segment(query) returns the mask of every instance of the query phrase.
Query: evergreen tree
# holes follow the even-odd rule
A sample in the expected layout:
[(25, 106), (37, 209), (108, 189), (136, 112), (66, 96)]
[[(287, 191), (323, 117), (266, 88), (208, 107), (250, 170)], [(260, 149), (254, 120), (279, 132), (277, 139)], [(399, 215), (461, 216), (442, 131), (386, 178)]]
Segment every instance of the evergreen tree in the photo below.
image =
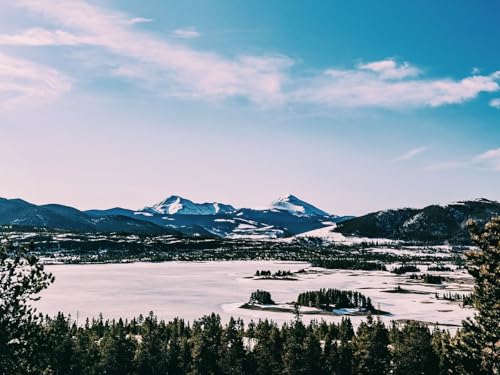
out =
[(0, 245), (0, 368), (7, 374), (23, 374), (37, 372), (38, 358), (39, 354), (33, 344), (37, 341), (40, 334), (39, 318), (35, 313), (35, 309), (29, 304), (40, 298), (36, 295), (51, 284), (54, 280), (52, 275), (45, 272), (43, 267), (34, 256), (28, 255), (21, 249), (11, 248), (8, 253), (6, 248)]
[(102, 340), (101, 345), (101, 358), (99, 366), (99, 373), (109, 375), (130, 375), (134, 374), (134, 367), (135, 341), (128, 337), (122, 322), (121, 320), (116, 324), (112, 325), (107, 331)]
[(317, 327), (315, 326), (313, 327), (309, 327), (304, 341), (304, 351), (305, 373), (310, 374), (321, 374), (322, 370), (321, 365), (322, 351), (320, 341), (317, 335)]
[(221, 373), (219, 365), (220, 361), (220, 350), (222, 334), (222, 328), (220, 318), (219, 316), (212, 313), (211, 315), (205, 316), (193, 324), (193, 340), (192, 359), (193, 367), (192, 371), (194, 374), (207, 375), (215, 375)]
[(166, 343), (160, 332), (156, 316), (151, 311), (149, 315), (144, 321), (141, 327), (141, 342), (137, 352), (135, 361), (137, 365), (138, 371), (141, 375), (159, 375), (165, 373), (167, 365), (167, 360)]
[(454, 341), (452, 374), (473, 374), (482, 375), (500, 373), (500, 331), (499, 327), (500, 317), (500, 217), (496, 217), (486, 224), (483, 231), (480, 231), (474, 223), (470, 223), (471, 235), (479, 250), (467, 253), (468, 265), (468, 270), (475, 280), (473, 299), (477, 313), (474, 318), (463, 321), (463, 327), (458, 333)]
[(303, 345), (305, 337), (305, 328), (301, 320), (296, 319), (288, 329), (287, 336), (286, 335), (283, 351), (283, 373), (289, 375), (300, 375), (307, 374), (307, 367), (305, 359)]
[(451, 339), (449, 332), (440, 330), (437, 327), (432, 334), (432, 344), (434, 352), (437, 354), (439, 362), (439, 375), (445, 375), (450, 373), (452, 366), (449, 359), (450, 355), (450, 351)]
[(69, 322), (62, 313), (58, 313), (57, 317), (47, 323), (44, 332), (44, 343), (47, 351), (51, 355), (47, 356), (48, 363), (45, 366), (49, 367), (54, 375), (70, 375), (75, 373), (76, 351), (76, 346), (73, 337), (77, 328), (71, 329), (69, 326)]
[(354, 355), (353, 353), (355, 374), (378, 375), (382, 375), (388, 372), (390, 358), (388, 349), (389, 341), (388, 331), (379, 318), (375, 322), (370, 314), (366, 322), (362, 322), (358, 328), (356, 336), (353, 341)]
[(96, 364), (100, 363), (100, 351), (98, 345), (98, 337), (91, 329), (88, 322), (83, 328), (78, 328), (75, 339), (75, 346), (74, 373), (76, 375), (95, 375), (99, 374)]
[(233, 375), (242, 375), (246, 373), (246, 354), (243, 343), (242, 336), (242, 321), (236, 321), (231, 317), (223, 333), (222, 338), (221, 352), (220, 354), (222, 374)]
[(337, 372), (339, 362), (338, 353), (338, 348), (337, 344), (336, 339), (333, 338), (331, 333), (328, 333), (325, 337), (325, 342), (321, 362), (324, 375), (325, 374), (336, 374)]
[(338, 368), (337, 373), (340, 375), (348, 375), (352, 374), (353, 354), (352, 344), (352, 340), (354, 336), (354, 332), (352, 324), (349, 318), (343, 318), (339, 326), (339, 337), (340, 343), (338, 346), (337, 354), (338, 360)]
[(281, 356), (283, 349), (282, 337), (278, 328), (275, 323), (272, 323), (267, 320), (261, 320), (255, 328), (255, 345), (252, 352), (255, 364), (255, 373), (259, 375), (269, 375), (281, 373), (283, 365)]
[(427, 327), (419, 323), (410, 321), (402, 329), (397, 332), (393, 332), (392, 338), (393, 354), (393, 366), (392, 370), (394, 375), (421, 375), (434, 374), (438, 372), (439, 366), (438, 358), (433, 349), (431, 341), (431, 335)]

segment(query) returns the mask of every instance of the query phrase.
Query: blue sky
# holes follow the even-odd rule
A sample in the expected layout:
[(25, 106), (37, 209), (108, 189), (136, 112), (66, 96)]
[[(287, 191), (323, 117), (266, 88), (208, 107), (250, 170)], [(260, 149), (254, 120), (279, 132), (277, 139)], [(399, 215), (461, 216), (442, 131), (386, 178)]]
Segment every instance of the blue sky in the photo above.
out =
[(0, 0), (0, 197), (20, 197), (36, 203), (59, 202), (85, 209), (118, 206), (138, 208), (175, 193), (197, 201), (223, 201), (238, 206), (261, 206), (286, 193), (292, 193), (328, 211), (341, 214), (358, 214), (389, 207), (415, 206), (481, 197), (500, 200), (500, 61), (498, 16), (500, 9), (498, 2), (441, 1), (437, 2), (351, 1), (166, 1)]

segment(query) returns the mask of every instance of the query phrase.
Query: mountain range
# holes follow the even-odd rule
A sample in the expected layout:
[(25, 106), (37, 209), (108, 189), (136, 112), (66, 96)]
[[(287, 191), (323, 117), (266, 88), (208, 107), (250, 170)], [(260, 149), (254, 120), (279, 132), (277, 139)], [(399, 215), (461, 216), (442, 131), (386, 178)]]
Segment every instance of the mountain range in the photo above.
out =
[(237, 209), (230, 205), (216, 202), (208, 203), (197, 203), (179, 196), (170, 196), (158, 203), (138, 210), (134, 210), (118, 207), (110, 209), (81, 211), (71, 207), (53, 204), (45, 205), (36, 205), (20, 199), (0, 199), (0, 225), (13, 225), (29, 227), (42, 227), (63, 230), (89, 232), (121, 232), (159, 234), (174, 234), (188, 236), (212, 236), (228, 238), (247, 238), (262, 239), (288, 237), (325, 226), (325, 222), (338, 222), (347, 218), (331, 215), (300, 199), (293, 195), (286, 195), (274, 201), (267, 208), (261, 209), (242, 208)]
[(433, 205), (422, 208), (408, 208), (384, 210), (357, 217), (330, 214), (290, 194), (277, 199), (263, 209), (237, 208), (230, 205), (217, 202), (197, 203), (179, 196), (170, 196), (158, 203), (135, 210), (117, 207), (109, 209), (81, 211), (75, 208), (56, 204), (36, 205), (20, 199), (0, 199), (0, 225), (7, 226), (48, 228), (66, 231), (89, 232), (116, 232), (140, 234), (167, 234), (183, 237), (219, 237), (233, 239), (274, 239), (297, 236), (302, 237), (320, 237), (325, 240), (336, 241), (339, 235), (345, 237), (356, 237), (439, 243), (468, 243), (469, 239), (466, 224), (467, 220), (472, 219), (481, 224), (496, 215), (500, 215), (500, 202), (483, 199), (458, 202), (445, 205)]

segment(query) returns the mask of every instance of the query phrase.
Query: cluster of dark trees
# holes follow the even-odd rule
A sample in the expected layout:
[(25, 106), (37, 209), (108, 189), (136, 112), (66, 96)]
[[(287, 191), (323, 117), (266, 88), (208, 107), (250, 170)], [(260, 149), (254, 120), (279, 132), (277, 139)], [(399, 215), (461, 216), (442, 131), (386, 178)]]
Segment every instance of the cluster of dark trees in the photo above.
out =
[(337, 258), (335, 259), (319, 259), (311, 261), (312, 266), (325, 268), (332, 269), (338, 269), (361, 270), (387, 270), (384, 264), (377, 262), (368, 261), (358, 258)]
[(330, 310), (332, 308), (354, 308), (358, 307), (368, 311), (375, 311), (370, 298), (365, 296), (360, 292), (348, 290), (328, 289), (321, 289), (318, 291), (309, 291), (300, 293), (297, 299), (297, 304), (304, 306), (312, 306), (326, 310)]
[(474, 295), (470, 294), (450, 293), (452, 292), (448, 293), (445, 293), (441, 295), (437, 293), (435, 295), (436, 299), (440, 299), (444, 300), (461, 302), (463, 307), (464, 306), (474, 306), (473, 296)]
[(273, 273), (269, 270), (257, 270), (255, 274), (255, 276), (259, 277), (263, 277), (276, 278), (292, 276), (293, 274), (291, 271), (287, 270), (279, 270)]
[(435, 266), (430, 266), (428, 267), (428, 271), (449, 272), (453, 271), (453, 269), (452, 268), (448, 266), (437, 265)]
[(276, 303), (272, 300), (271, 293), (267, 291), (263, 290), (257, 290), (254, 292), (252, 292), (249, 301), (250, 304), (260, 304), (267, 305), (274, 304)]
[(404, 264), (402, 265), (394, 268), (391, 272), (399, 275), (410, 272), (420, 272), (420, 270), (417, 266), (413, 265), (410, 265)]
[(266, 320), (244, 326), (243, 321), (231, 319), (225, 326), (218, 315), (211, 314), (189, 324), (180, 319), (169, 322), (159, 321), (152, 313), (146, 318), (129, 321), (114, 321), (92, 320), (79, 327), (73, 320), (60, 314), (54, 318), (44, 318), (34, 312), (31, 303), (53, 280), (36, 258), (19, 252), (9, 254), (0, 247), (0, 374), (5, 375), (57, 374), (64, 375), (104, 374), (109, 375), (203, 374), (284, 374), (288, 375), (327, 374), (347, 375), (358, 374), (375, 374), (414, 375), (427, 374), (492, 375), (500, 373), (500, 311), (499, 307), (500, 285), (500, 218), (495, 218), (481, 231), (471, 225), (471, 236), (480, 249), (468, 253), (468, 270), (475, 280), (473, 300), (477, 313), (473, 319), (465, 320), (460, 330), (453, 337), (444, 331), (437, 330), (431, 331), (425, 326), (416, 322), (409, 322), (400, 326), (393, 324), (389, 329), (380, 321), (369, 316), (355, 332), (349, 319), (344, 319), (340, 324), (314, 323), (304, 326), (298, 313), (295, 320), (280, 327)]
[(410, 279), (423, 281), (424, 283), (437, 284), (441, 284), (444, 280), (443, 276), (429, 274), (425, 273), (427, 274), (412, 274), (410, 275)]

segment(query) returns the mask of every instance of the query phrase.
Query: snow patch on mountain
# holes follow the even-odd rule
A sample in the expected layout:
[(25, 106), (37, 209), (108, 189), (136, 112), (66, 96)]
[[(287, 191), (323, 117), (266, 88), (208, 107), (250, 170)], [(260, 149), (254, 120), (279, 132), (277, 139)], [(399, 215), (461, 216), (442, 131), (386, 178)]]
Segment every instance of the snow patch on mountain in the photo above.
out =
[(195, 203), (188, 199), (173, 195), (156, 204), (155, 205), (143, 208), (142, 211), (149, 212), (154, 214), (169, 215), (211, 215), (231, 213), (235, 211), (235, 208), (231, 205), (214, 202), (210, 203)]
[(286, 211), (297, 216), (331, 216), (328, 213), (306, 202), (291, 194), (287, 194), (271, 203), (270, 208), (272, 210)]
[(381, 238), (353, 237), (349, 236), (344, 236), (343, 234), (334, 231), (337, 225), (333, 223), (333, 225), (321, 228), (303, 233), (296, 235), (295, 238), (319, 238), (328, 242), (337, 243), (349, 246), (357, 244), (365, 243), (390, 244), (394, 244), (399, 242), (394, 240)]

